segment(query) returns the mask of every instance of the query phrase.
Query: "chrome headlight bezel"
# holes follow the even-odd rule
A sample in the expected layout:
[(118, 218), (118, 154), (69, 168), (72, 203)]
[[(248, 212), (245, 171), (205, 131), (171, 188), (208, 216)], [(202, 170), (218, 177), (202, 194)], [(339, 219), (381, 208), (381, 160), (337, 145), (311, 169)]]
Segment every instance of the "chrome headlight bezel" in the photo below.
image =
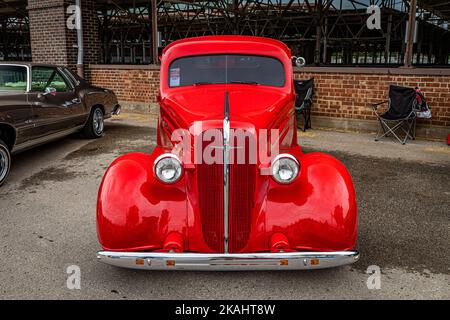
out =
[[(182, 161), (180, 159), (177, 155), (170, 153), (166, 153), (157, 157), (154, 162), (153, 167), (153, 172), (156, 178), (161, 182), (165, 184), (173, 184), (179, 181), (182, 177), (184, 172), (183, 165)], [(163, 165), (162, 161), (166, 162), (167, 164), (170, 163), (175, 166), (176, 171), (173, 179), (167, 179), (160, 173), (162, 172), (158, 166), (159, 164)]]
[[(272, 161), (271, 168), (271, 173), (272, 177), (277, 183), (282, 184), (290, 184), (295, 181), (299, 174), (300, 170), (300, 164), (298, 160), (292, 155), (288, 154), (280, 154)], [(293, 172), (292, 176), (288, 179), (282, 179), (279, 173), (279, 169), (281, 161), (282, 162), (283, 162), (291, 167)]]

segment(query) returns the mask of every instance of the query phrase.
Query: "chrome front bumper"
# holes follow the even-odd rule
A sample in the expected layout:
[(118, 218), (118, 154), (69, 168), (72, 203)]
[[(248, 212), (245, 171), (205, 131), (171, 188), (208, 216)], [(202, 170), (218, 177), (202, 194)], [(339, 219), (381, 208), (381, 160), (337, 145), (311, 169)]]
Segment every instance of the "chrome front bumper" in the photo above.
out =
[(99, 261), (108, 264), (119, 267), (148, 270), (186, 270), (209, 271), (233, 271), (256, 270), (296, 270), (321, 269), (341, 266), (353, 263), (359, 259), (359, 251), (317, 252), (262, 253), (230, 254), (175, 253), (131, 252), (119, 252), (101, 251), (96, 254)]

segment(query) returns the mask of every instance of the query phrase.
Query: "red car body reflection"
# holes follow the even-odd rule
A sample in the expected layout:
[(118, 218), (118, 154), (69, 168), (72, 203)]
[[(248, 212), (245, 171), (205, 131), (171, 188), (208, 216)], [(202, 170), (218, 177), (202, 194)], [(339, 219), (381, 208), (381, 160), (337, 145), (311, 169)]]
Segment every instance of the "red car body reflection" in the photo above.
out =
[[(99, 241), (104, 250), (111, 252), (155, 252), (226, 253), (323, 252), (346, 251), (354, 249), (357, 233), (357, 210), (355, 193), (350, 174), (341, 162), (324, 153), (304, 153), (298, 144), (294, 108), (295, 95), (293, 84), (293, 74), (290, 50), (283, 43), (270, 39), (240, 36), (213, 36), (176, 41), (164, 50), (161, 62), (161, 80), (159, 92), (160, 112), (157, 135), (157, 145), (151, 154), (129, 153), (115, 160), (105, 174), (98, 193), (97, 224)], [(184, 165), (182, 176), (177, 182), (169, 184), (161, 182), (155, 175), (153, 167), (156, 158), (173, 148), (172, 132), (181, 128), (193, 133), (194, 122), (202, 121), (202, 130), (213, 128), (223, 130), (225, 93), (229, 100), (229, 124), (231, 128), (240, 128), (258, 136), (259, 129), (280, 129), (279, 153), (293, 155), (301, 166), (298, 175), (292, 183), (280, 184), (270, 175), (260, 175), (262, 169), (270, 167), (270, 163), (258, 162), (254, 165), (230, 165), (228, 212), (221, 208), (224, 202), (222, 168), (215, 169), (205, 164)], [(171, 63), (181, 57), (224, 54), (272, 57), (282, 63), (285, 79), (283, 86), (251, 85), (244, 83), (224, 83), (170, 86), (171, 71), (177, 78), (179, 70), (170, 69)], [(223, 245), (224, 227), (227, 222), (227, 243)], [(227, 220), (223, 220), (225, 214), (229, 215)]]

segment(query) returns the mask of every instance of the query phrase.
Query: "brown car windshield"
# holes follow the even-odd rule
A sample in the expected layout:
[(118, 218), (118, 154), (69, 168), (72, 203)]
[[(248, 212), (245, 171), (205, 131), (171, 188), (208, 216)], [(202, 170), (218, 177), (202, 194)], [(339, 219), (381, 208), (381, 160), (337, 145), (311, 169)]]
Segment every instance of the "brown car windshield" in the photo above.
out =
[(18, 93), (22, 93), (26, 92), (27, 88), (27, 68), (23, 66), (18, 66), (0, 65), (0, 95), (13, 94)]
[(274, 58), (262, 56), (244, 55), (202, 55), (179, 58), (175, 60), (170, 64), (169, 71), (169, 87), (178, 87), (196, 85), (219, 84), (238, 84), (261, 85), (279, 87), (285, 86), (285, 74), (283, 64), (278, 60)]

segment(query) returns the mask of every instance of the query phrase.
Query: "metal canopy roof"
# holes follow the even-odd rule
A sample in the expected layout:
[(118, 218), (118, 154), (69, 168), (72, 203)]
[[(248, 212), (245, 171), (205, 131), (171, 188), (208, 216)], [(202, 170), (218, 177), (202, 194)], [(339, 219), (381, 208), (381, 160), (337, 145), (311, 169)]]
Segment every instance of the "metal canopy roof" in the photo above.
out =
[(450, 1), (423, 0), (419, 0), (418, 3), (419, 7), (420, 7), (429, 11), (444, 20), (449, 21), (450, 21)]
[[(378, 63), (400, 63), (405, 52), (404, 47), (410, 0), (223, 0), (219, 1), (205, 0), (157, 0), (157, 34), (150, 35), (153, 23), (150, 14), (153, 0), (95, 0), (99, 21), (100, 35), (104, 47), (103, 57), (115, 55), (122, 57), (126, 55), (141, 57), (148, 56), (148, 48), (162, 47), (174, 40), (187, 37), (211, 34), (243, 34), (260, 35), (275, 38), (288, 43), (293, 50), (302, 50), (311, 61), (332, 63), (331, 59), (351, 64), (362, 55)], [(450, 0), (416, 0), (418, 4), (416, 17), (420, 22), (420, 38), (416, 50), (417, 56), (416, 60), (426, 64), (450, 64)], [(28, 26), (27, 0), (0, 0), (0, 22), (3, 32), (0, 42), (0, 58), (3, 51), (10, 52), (15, 48), (20, 51), (23, 46), (16, 43), (29, 43)], [(382, 8), (382, 30), (369, 30), (365, 24), (367, 17), (366, 8), (373, 4)], [(131, 63), (135, 60), (128, 62), (121, 58), (121, 63)], [(144, 59), (135, 63), (142, 63), (149, 60)], [(71, 0), (63, 3), (75, 3)]]
[(14, 16), (18, 17), (27, 16), (26, 5), (27, 7), (27, 0), (0, 0), (0, 18), (3, 17)]
[[(420, 8), (429, 12), (436, 16), (431, 19), (438, 19), (448, 21), (450, 21), (450, 1), (446, 0), (418, 0), (418, 4)], [(0, 0), (0, 17), (15, 16), (23, 16), (27, 15), (27, 0)], [(151, 0), (97, 0), (96, 3), (99, 8), (128, 8), (132, 6), (148, 6)], [(209, 7), (218, 7), (213, 3), (218, 1), (194, 0), (168, 0), (166, 1), (159, 1), (163, 3), (194, 4), (200, 7), (208, 8)], [(314, 6), (317, 0), (306, 0), (300, 1), (278, 0), (266, 1), (275, 4), (279, 4), (291, 7), (293, 2), (298, 4), (304, 3), (306, 5)], [(348, 4), (347, 9), (351, 9), (351, 7), (358, 8), (369, 5), (370, 1), (366, 0), (347, 0)], [(388, 6), (393, 4), (396, 5), (403, 3), (407, 5), (410, 1), (404, 0), (391, 1), (387, 0), (379, 0), (374, 3), (381, 6)], [(220, 7), (226, 10), (227, 2), (229, 5), (231, 10), (234, 1), (220, 1)], [(254, 1), (241, 1), (238, 3), (245, 4), (246, 2), (251, 3)], [(326, 2), (326, 0), (321, 1)]]

